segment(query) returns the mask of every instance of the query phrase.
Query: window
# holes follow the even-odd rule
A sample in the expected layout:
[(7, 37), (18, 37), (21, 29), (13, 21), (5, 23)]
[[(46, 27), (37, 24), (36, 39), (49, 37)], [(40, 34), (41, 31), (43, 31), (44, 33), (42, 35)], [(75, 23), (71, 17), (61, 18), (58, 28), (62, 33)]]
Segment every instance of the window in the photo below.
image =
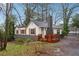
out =
[(30, 29), (30, 34), (36, 34), (36, 33), (35, 29)]
[(21, 34), (25, 34), (26, 31), (25, 30), (21, 30)]
[(19, 32), (20, 31), (16, 30), (16, 34), (19, 34)]

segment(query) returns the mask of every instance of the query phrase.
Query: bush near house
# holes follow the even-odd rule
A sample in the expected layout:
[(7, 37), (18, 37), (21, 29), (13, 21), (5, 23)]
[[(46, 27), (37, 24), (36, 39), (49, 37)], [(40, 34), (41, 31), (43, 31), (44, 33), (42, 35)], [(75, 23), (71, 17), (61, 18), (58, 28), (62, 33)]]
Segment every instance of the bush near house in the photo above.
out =
[(15, 43), (19, 44), (23, 44), (24, 43), (24, 39), (19, 38), (15, 40)]
[(30, 38), (17, 38), (15, 41), (16, 44), (21, 44), (28, 43), (34, 41)]
[(26, 40), (27, 43), (34, 41), (32, 39), (28, 38)]

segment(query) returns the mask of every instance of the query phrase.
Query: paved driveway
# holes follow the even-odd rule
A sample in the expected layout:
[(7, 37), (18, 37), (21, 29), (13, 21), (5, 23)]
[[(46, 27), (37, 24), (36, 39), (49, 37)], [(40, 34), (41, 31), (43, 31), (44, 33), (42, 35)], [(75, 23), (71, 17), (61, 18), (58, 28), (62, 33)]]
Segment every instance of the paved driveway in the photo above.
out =
[(68, 36), (66, 37), (58, 43), (59, 45), (59, 46), (54, 54), (54, 55), (58, 55), (62, 56), (60, 55), (69, 56), (79, 56), (79, 37), (73, 36)]

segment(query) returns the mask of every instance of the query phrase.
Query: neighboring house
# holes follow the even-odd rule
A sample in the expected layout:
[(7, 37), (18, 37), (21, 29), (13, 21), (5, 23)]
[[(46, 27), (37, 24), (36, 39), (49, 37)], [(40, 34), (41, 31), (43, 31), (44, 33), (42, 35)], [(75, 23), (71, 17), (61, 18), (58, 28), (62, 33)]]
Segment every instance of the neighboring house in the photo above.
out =
[[(15, 32), (16, 35), (40, 35), (38, 34), (46, 35), (46, 31), (48, 27), (48, 22), (44, 21), (37, 21), (34, 20), (30, 21), (30, 22), (27, 27), (23, 26), (20, 26), (16, 27)], [(58, 26), (53, 24), (52, 27), (54, 35), (55, 34), (57, 34), (58, 29), (61, 35), (62, 30), (62, 26)]]
[(70, 25), (69, 30), (69, 34), (79, 34), (79, 28), (71, 27)]

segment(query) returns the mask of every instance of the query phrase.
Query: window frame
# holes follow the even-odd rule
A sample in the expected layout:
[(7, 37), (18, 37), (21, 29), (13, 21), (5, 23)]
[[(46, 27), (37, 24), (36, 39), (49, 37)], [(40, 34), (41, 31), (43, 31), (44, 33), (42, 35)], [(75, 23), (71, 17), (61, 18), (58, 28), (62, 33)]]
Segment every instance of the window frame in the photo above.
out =
[(30, 30), (29, 28), (29, 33), (32, 35), (36, 35), (36, 28), (31, 28)]
[(26, 30), (25, 29), (21, 29), (23, 30), (20, 30), (21, 35), (22, 34), (26, 34)]

